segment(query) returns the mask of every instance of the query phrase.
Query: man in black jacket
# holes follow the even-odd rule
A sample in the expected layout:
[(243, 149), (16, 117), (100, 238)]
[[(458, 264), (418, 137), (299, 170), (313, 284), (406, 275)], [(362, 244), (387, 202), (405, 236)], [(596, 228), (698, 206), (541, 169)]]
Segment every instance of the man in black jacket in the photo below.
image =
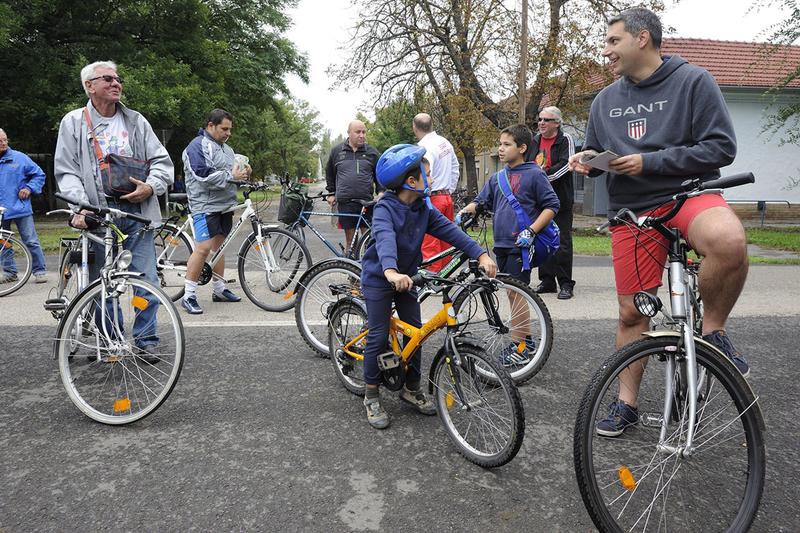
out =
[(573, 174), (568, 165), (569, 159), (574, 153), (574, 144), (571, 136), (561, 131), (562, 113), (557, 107), (547, 106), (539, 113), (538, 122), (539, 133), (535, 136), (531, 147), (526, 155), (526, 160), (533, 161), (545, 171), (560, 202), (561, 206), (554, 220), (560, 231), (560, 248), (537, 270), (540, 282), (535, 291), (539, 293), (553, 293), (557, 291), (556, 280), (560, 289), (557, 299), (569, 299), (573, 297), (575, 282), (572, 278), (573, 251), (572, 246), (573, 206), (574, 187), (573, 182)]
[[(376, 149), (366, 143), (366, 129), (364, 123), (358, 120), (352, 120), (348, 126), (348, 140), (332, 148), (326, 167), (327, 191), (336, 194), (327, 198), (331, 206), (335, 205), (339, 214), (357, 215), (362, 211), (362, 205), (357, 200), (372, 200), (377, 183), (375, 171), (377, 162), (380, 155)], [(345, 251), (349, 252), (358, 219), (354, 216), (339, 216), (339, 223), (346, 235)], [(362, 224), (362, 232), (367, 228)]]

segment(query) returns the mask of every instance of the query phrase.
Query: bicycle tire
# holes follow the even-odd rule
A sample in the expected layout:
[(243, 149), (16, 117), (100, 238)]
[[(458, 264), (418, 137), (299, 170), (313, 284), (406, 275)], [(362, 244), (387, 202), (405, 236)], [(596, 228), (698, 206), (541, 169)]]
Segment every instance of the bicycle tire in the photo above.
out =
[[(269, 246), (258, 245), (255, 231), (243, 242), (238, 254), (238, 273), (241, 286), (247, 296), (255, 305), (267, 311), (279, 312), (288, 310), (296, 304), (296, 284), (302, 276), (311, 266), (311, 257), (306, 247), (293, 232), (273, 227), (262, 226), (262, 236)], [(275, 261), (274, 271), (270, 272), (266, 264), (270, 251)], [(265, 250), (263, 256), (261, 248)]]
[[(99, 279), (86, 287), (70, 305), (58, 327), (54, 347), (63, 384), (72, 403), (88, 417), (103, 424), (118, 425), (128, 424), (145, 418), (163, 404), (173, 390), (181, 373), (185, 352), (185, 340), (182, 321), (169, 296), (156, 286), (138, 277), (124, 273), (112, 276), (110, 282), (116, 287), (108, 292), (116, 296), (103, 309), (99, 299), (105, 287)], [(139, 336), (134, 336), (135, 324), (139, 319), (148, 321), (143, 325), (139, 323)], [(142, 313), (155, 310), (152, 321)], [(112, 329), (114, 323), (121, 326)]]
[(178, 227), (171, 224), (165, 224), (154, 232), (154, 238), (156, 253), (156, 268), (160, 286), (168, 295), (172, 301), (178, 301), (185, 294), (185, 277), (188, 261), (194, 249), (194, 241)]
[[(505, 367), (515, 384), (521, 384), (529, 380), (538, 373), (547, 361), (552, 349), (554, 334), (552, 318), (546, 305), (538, 294), (528, 285), (514, 278), (504, 277), (501, 281), (497, 292), (489, 294), (487, 288), (480, 286), (473, 286), (457, 295), (453, 304), (454, 310), (460, 321), (469, 321), (469, 333), (477, 339), (494, 361), (501, 361), (503, 350), (515, 343), (511, 336), (512, 332), (509, 326), (517, 316), (523, 316), (523, 308), (513, 311), (508, 298), (501, 298), (500, 291), (511, 291), (524, 300), (528, 314), (528, 325), (525, 329), (526, 338), (527, 361)], [(492, 305), (497, 311), (503, 323), (495, 324), (488, 318), (494, 314), (486, 305)], [(536, 346), (531, 354), (531, 343)]]
[[(437, 412), (451, 441), (462, 456), (481, 467), (499, 467), (509, 462), (516, 456), (524, 440), (525, 426), (524, 408), (517, 388), (506, 372), (490, 359), (481, 347), (461, 343), (458, 348), (459, 365), (452, 362), (450, 356), (445, 355), (438, 357), (432, 372), (432, 384)], [(479, 369), (487, 367), (497, 376), (497, 380), (491, 383), (486, 380)], [(456, 382), (462, 391), (466, 403), (461, 403), (459, 395), (456, 391)], [(478, 435), (482, 430), (491, 433), (490, 437)]]
[(295, 319), (298, 330), (305, 343), (320, 356), (327, 358), (330, 354), (328, 342), (328, 314), (331, 307), (341, 297), (332, 295), (326, 288), (331, 284), (338, 284), (352, 280), (357, 288), (360, 284), (361, 268), (351, 262), (334, 260), (323, 262), (313, 266), (305, 275), (303, 283), (298, 285), (296, 293), (295, 310)]
[(359, 239), (356, 243), (355, 248), (353, 254), (353, 260), (359, 261), (362, 259), (371, 239), (371, 228), (368, 228), (359, 238)]
[[(27, 282), (31, 275), (32, 271), (32, 256), (30, 251), (25, 244), (13, 235), (5, 237), (0, 236), (0, 297), (6, 296), (18, 290)], [(2, 261), (13, 260), (17, 272), (13, 273), (4, 269)]]
[[(637, 341), (624, 347), (607, 359), (594, 376), (584, 394), (579, 408), (574, 431), (574, 466), (581, 495), (591, 518), (600, 531), (646, 531), (650, 528), (659, 531), (747, 531), (755, 518), (763, 489), (765, 470), (765, 447), (763, 437), (763, 422), (756, 398), (743, 378), (725, 356), (696, 339), (698, 376), (703, 375), (706, 382), (699, 394), (693, 454), (685, 458), (680, 454), (658, 451), (659, 431), (663, 421), (665, 376), (663, 369), (649, 368), (644, 372), (638, 399), (639, 422), (626, 429), (621, 437), (601, 437), (595, 429), (607, 401), (616, 397), (617, 379), (622, 371), (638, 361), (649, 361), (649, 366), (661, 366), (671, 358), (677, 361), (673, 377), (680, 376), (681, 348), (678, 336), (660, 336)], [(671, 403), (674, 413), (668, 429), (668, 444), (679, 447), (685, 434), (686, 408), (676, 404), (679, 395), (674, 395)], [(742, 477), (742, 483), (729, 483), (735, 477)]]
[[(331, 312), (328, 343), (331, 348), (330, 358), (337, 378), (348, 391), (358, 396), (365, 396), (365, 384), (363, 378), (363, 360), (358, 360), (344, 352), (340, 352), (339, 348), (347, 341), (353, 338), (367, 328), (368, 321), (366, 313), (362, 307), (351, 301), (347, 301), (335, 306)], [(366, 344), (366, 336), (359, 346), (351, 348), (362, 352)]]
[(62, 254), (59, 263), (57, 293), (56, 295), (58, 299), (62, 299), (66, 305), (73, 301), (78, 295), (80, 288), (80, 268), (78, 264), (70, 261), (71, 250), (67, 249)]

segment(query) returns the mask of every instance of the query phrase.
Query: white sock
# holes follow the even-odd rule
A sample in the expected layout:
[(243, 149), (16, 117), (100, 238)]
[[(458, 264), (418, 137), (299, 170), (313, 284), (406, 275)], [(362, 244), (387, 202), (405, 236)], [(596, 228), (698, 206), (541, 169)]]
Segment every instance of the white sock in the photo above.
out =
[(225, 281), (219, 279), (215, 279), (212, 281), (213, 291), (213, 292), (219, 295), (225, 290), (226, 286)]
[(196, 297), (196, 290), (199, 283), (185, 279), (185, 293), (184, 298)]

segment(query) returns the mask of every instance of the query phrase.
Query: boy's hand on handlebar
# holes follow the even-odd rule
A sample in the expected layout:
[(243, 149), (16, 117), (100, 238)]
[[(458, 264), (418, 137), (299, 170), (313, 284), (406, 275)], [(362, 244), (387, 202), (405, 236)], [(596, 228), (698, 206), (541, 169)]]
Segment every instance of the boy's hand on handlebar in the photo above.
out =
[(411, 289), (413, 285), (413, 281), (408, 275), (402, 274), (393, 269), (387, 269), (384, 273), (386, 278), (394, 287), (397, 292), (405, 292)]
[(479, 265), (486, 273), (488, 277), (492, 278), (496, 277), (497, 271), (497, 265), (494, 260), (490, 257), (488, 253), (483, 253), (478, 259)]

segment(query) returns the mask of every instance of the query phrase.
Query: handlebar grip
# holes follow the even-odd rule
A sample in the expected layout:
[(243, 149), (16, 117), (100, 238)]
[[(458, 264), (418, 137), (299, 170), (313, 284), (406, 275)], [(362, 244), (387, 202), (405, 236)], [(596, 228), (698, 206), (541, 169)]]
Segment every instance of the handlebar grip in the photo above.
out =
[(148, 225), (152, 223), (150, 219), (143, 217), (142, 216), (130, 213), (126, 213), (125, 217), (141, 223)]
[(720, 189), (729, 188), (750, 183), (754, 183), (755, 178), (752, 172), (746, 172), (732, 175), (705, 182), (700, 187), (701, 190), (714, 189)]
[(230, 183), (235, 185), (239, 187), (243, 186), (247, 186), (250, 185), (250, 181), (238, 180), (228, 180), (228, 183)]
[(426, 277), (420, 272), (418, 272), (418, 273), (411, 277), (412, 282), (414, 287), (420, 287), (425, 284), (426, 280)]
[(66, 196), (59, 192), (55, 192), (55, 197), (66, 202), (70, 204), (77, 205), (81, 202), (78, 201), (73, 198)]

